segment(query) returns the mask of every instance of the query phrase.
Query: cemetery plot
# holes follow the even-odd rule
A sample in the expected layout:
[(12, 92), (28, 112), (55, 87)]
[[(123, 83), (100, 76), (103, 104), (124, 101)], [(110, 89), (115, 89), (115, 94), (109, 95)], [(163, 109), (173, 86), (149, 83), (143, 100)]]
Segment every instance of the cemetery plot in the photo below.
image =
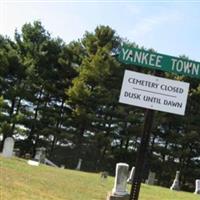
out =
[[(2, 172), (0, 178), (1, 187), (0, 188), (0, 199), (5, 200), (35, 200), (37, 199), (48, 200), (52, 199), (57, 200), (77, 200), (106, 199), (107, 190), (108, 192), (112, 187), (114, 192), (124, 192), (126, 198), (126, 191), (129, 191), (129, 187), (126, 189), (126, 180), (128, 177), (128, 167), (124, 164), (119, 166), (116, 175), (116, 186), (113, 187), (114, 178), (109, 176), (107, 181), (102, 183), (99, 174), (82, 172), (76, 170), (62, 169), (50, 167), (42, 164), (37, 167), (32, 167), (27, 164), (25, 160), (17, 158), (8, 159), (0, 156), (0, 172)], [(157, 187), (144, 184), (141, 189), (141, 199), (146, 200), (152, 199), (157, 200), (165, 199), (166, 200), (198, 200), (199, 198), (200, 185), (200, 181), (197, 179), (195, 194), (180, 191), (175, 193), (170, 191), (168, 188)]]

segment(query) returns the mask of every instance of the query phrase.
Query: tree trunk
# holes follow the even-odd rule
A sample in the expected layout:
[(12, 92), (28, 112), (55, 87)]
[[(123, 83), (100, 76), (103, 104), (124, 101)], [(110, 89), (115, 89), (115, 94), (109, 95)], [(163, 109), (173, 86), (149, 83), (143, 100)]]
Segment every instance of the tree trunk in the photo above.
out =
[(81, 125), (80, 130), (80, 132), (77, 139), (77, 159), (82, 158), (83, 154), (82, 152), (83, 148), (82, 149), (83, 141), (83, 137), (85, 130), (85, 129), (84, 125)]
[(125, 145), (125, 149), (127, 153), (128, 151), (129, 143), (130, 139), (131, 138), (127, 137)]
[[(34, 118), (31, 128), (28, 138), (29, 145), (31, 146), (30, 149), (32, 148), (32, 156), (36, 155), (35, 154), (36, 145), (36, 141), (35, 140), (35, 144), (33, 147), (33, 142), (32, 140), (34, 139), (34, 135), (36, 124), (36, 122), (38, 115), (39, 108), (41, 96), (42, 96), (42, 87), (39, 94), (39, 96), (38, 101), (36, 107), (34, 115)], [(37, 138), (36, 139), (37, 141)]]
[(49, 157), (52, 157), (56, 143), (57, 143), (57, 138), (54, 134), (53, 138), (54, 137), (52, 142), (50, 152)]
[[(20, 107), (21, 103), (21, 97), (18, 102), (15, 115), (17, 115), (19, 112)], [(16, 123), (14, 122), (13, 122), (11, 130), (12, 134), (14, 134), (14, 131)]]
[[(35, 152), (39, 141), (40, 132), (37, 130), (39, 129), (37, 129), (35, 141), (35, 144), (33, 146), (33, 152)], [(46, 101), (44, 105), (44, 109), (48, 108), (47, 107), (48, 102)], [(35, 121), (37, 121), (38, 110), (37, 108), (37, 112), (35, 117)], [(39, 98), (40, 99), (42, 94), (41, 94)], [(47, 98), (48, 100), (48, 95)], [(39, 104), (38, 105), (39, 107)]]
[(120, 150), (124, 149), (123, 148), (123, 144), (124, 142), (123, 138), (121, 138), (120, 143)]
[[(65, 99), (62, 99), (62, 102), (60, 108), (60, 118), (58, 118), (56, 125), (56, 129), (57, 131), (59, 127), (60, 128), (62, 124), (62, 118), (64, 105)], [(50, 151), (49, 156), (52, 157), (56, 143), (58, 140), (58, 136), (54, 135), (52, 136), (54, 137), (52, 142)]]
[(16, 98), (12, 99), (11, 103), (11, 107), (9, 115), (10, 119), (11, 118), (14, 112), (15, 105), (16, 99), (14, 99)]
[[(9, 121), (7, 123), (10, 125), (11, 122), (10, 121), (13, 115), (15, 106), (16, 99), (14, 97), (11, 101), (11, 105), (9, 113)], [(3, 148), (4, 142), (7, 137), (12, 137), (12, 130), (10, 127), (8, 131), (5, 132), (7, 133), (3, 133), (3, 137), (0, 149), (1, 149), (2, 152)]]

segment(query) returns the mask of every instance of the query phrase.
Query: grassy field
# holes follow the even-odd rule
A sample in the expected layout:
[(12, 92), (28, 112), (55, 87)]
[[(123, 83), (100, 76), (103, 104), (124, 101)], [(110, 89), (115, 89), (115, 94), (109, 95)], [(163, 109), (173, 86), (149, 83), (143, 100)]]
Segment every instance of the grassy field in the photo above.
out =
[[(106, 200), (107, 192), (112, 190), (114, 179), (110, 176), (107, 181), (102, 181), (99, 174), (79, 172), (74, 170), (58, 169), (42, 165), (38, 167), (29, 166), (25, 160), (15, 158), (9, 159), (5, 159), (0, 156), (0, 200)], [(153, 186), (146, 185), (142, 185), (140, 196), (139, 200), (200, 200), (200, 195), (195, 195), (191, 193), (180, 192), (170, 191), (169, 189)]]

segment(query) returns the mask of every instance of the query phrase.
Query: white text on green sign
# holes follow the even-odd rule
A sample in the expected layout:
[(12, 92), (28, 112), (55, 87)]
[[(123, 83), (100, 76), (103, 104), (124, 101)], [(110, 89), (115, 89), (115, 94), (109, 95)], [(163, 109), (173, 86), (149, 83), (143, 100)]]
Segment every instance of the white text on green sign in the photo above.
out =
[(148, 68), (160, 70), (168, 72), (176, 73), (176, 74), (188, 76), (193, 77), (200, 78), (200, 63), (198, 62), (193, 61), (180, 58), (152, 52), (151, 51), (147, 51), (135, 48), (131, 48), (124, 46), (123, 46), (119, 55), (119, 60), (124, 63), (129, 64), (146, 67)]

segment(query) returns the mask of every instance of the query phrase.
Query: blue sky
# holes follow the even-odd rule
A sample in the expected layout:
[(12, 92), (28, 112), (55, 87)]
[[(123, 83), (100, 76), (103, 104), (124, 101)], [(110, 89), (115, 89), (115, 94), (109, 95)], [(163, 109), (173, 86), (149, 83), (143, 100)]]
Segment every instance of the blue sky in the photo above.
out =
[(19, 30), (24, 23), (36, 20), (40, 20), (46, 29), (55, 37), (59, 36), (67, 43), (82, 37), (85, 31), (93, 31), (97, 25), (108, 25), (116, 31), (118, 35), (147, 48), (154, 48), (157, 52), (175, 56), (186, 54), (190, 59), (200, 61), (200, 0), (192, 1), (161, 1), (157, 0), (151, 1), (116, 1), (87, 1), (70, 1), (64, 0), (52, 1), (44, 0), (40, 1), (22, 0), (0, 0), (0, 34), (7, 35), (12, 38), (16, 28)]

